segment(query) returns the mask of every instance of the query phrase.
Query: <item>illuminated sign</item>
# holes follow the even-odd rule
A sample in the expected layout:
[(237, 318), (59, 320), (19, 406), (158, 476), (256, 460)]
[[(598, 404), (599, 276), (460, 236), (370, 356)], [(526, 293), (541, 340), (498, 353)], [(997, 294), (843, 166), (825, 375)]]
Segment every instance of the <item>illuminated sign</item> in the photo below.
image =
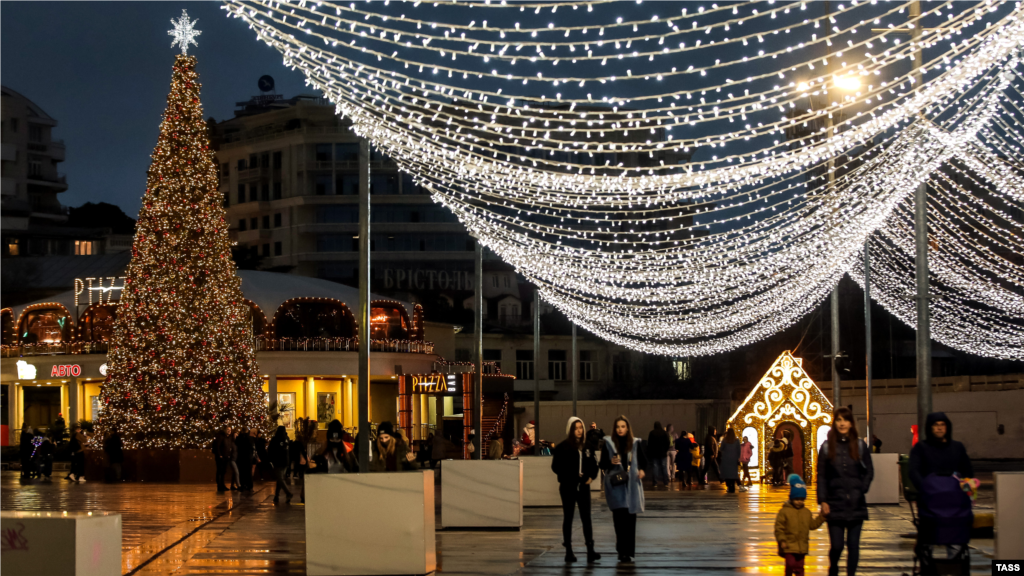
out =
[(106, 376), (107, 375), (108, 367), (106, 363), (104, 363), (99, 367), (99, 371), (102, 376)]
[(26, 361), (20, 360), (16, 363), (18, 378), (21, 379), (27, 379), (31, 380), (36, 378), (37, 370), (35, 366), (27, 363)]
[(384, 270), (383, 279), (385, 289), (424, 289), (431, 290), (438, 289), (473, 290), (473, 275), (467, 271), (457, 271), (413, 269), (393, 269), (389, 268)]
[(69, 365), (53, 365), (51, 371), (51, 377), (62, 377), (71, 376), (76, 377), (81, 375), (81, 366), (76, 364)]
[[(99, 277), (75, 278), (74, 287), (75, 305), (85, 304), (90, 305), (95, 304), (116, 304), (119, 300), (120, 294), (124, 287), (125, 277)], [(120, 285), (116, 284), (120, 279)]]
[(414, 375), (410, 376), (412, 384), (412, 393), (442, 395), (457, 393), (456, 374), (446, 374), (435, 373), (426, 375)]

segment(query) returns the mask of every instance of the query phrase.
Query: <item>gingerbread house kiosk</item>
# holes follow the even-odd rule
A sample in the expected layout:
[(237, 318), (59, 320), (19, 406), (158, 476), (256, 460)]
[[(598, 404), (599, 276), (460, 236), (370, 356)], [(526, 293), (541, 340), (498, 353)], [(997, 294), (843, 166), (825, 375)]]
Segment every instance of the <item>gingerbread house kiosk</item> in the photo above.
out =
[(727, 426), (733, 428), (741, 438), (748, 437), (754, 447), (753, 456), (750, 463), (752, 476), (756, 473), (759, 479), (770, 473), (767, 454), (776, 439), (789, 438), (793, 449), (792, 470), (801, 474), (808, 483), (812, 482), (816, 468), (817, 449), (826, 438), (832, 422), (833, 406), (802, 368), (802, 359), (793, 357), (790, 351), (785, 351), (778, 358), (727, 422)]

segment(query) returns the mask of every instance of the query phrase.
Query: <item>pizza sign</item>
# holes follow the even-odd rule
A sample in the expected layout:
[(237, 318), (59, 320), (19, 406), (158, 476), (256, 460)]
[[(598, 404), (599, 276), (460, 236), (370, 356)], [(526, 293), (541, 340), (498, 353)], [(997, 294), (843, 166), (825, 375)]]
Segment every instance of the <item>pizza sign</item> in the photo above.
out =
[(413, 393), (428, 394), (451, 394), (456, 392), (456, 375), (436, 374), (418, 375), (412, 375), (411, 379), (413, 387)]

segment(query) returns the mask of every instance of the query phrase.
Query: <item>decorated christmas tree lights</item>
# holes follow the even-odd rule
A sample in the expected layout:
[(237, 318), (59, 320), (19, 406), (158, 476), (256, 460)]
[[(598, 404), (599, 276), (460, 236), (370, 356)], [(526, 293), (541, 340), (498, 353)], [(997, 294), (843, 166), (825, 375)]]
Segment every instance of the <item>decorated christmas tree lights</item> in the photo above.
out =
[[(99, 424), (101, 432), (119, 430), (127, 448), (196, 448), (208, 446), (216, 430), (228, 426), (245, 429), (262, 424), (265, 412), (264, 395), (255, 357), (249, 310), (244, 302), (234, 263), (230, 256), (230, 242), (215, 161), (201, 107), (196, 58), (182, 53), (176, 57), (167, 106), (154, 152), (133, 243), (132, 258), (120, 303), (108, 363), (108, 377), (102, 389), (102, 414)], [(194, 30), (180, 40), (183, 51), (196, 34)]]

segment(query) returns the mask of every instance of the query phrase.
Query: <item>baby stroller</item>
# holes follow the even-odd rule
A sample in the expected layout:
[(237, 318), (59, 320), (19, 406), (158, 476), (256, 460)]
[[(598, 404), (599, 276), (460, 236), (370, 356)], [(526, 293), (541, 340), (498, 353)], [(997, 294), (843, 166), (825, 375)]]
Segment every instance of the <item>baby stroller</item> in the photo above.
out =
[[(970, 554), (968, 545), (973, 524), (972, 501), (960, 486), (959, 480), (955, 475), (943, 476), (932, 474), (926, 476), (920, 490), (917, 494), (918, 512), (914, 519), (918, 532), (915, 547), (914, 576), (953, 576), (970, 574)], [(911, 510), (913, 515), (914, 505), (911, 501)]]

